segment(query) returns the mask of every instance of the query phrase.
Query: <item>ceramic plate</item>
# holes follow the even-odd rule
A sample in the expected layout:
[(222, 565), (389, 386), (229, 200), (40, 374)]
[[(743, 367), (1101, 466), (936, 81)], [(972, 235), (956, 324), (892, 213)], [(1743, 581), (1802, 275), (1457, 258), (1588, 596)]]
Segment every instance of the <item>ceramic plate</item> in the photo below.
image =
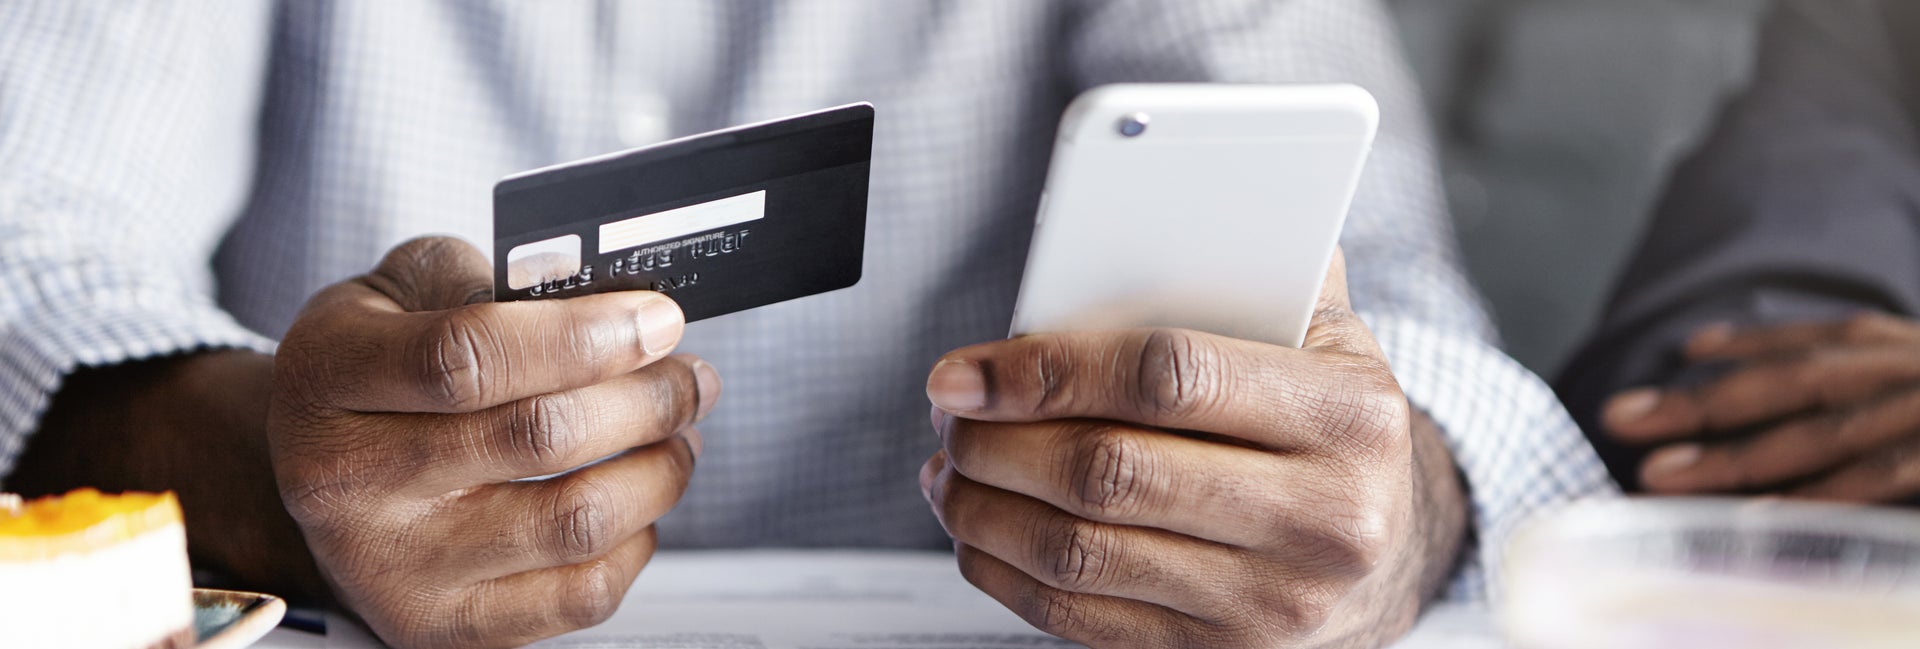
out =
[(286, 603), (276, 596), (247, 592), (197, 588), (194, 591), (196, 649), (237, 649), (249, 646), (276, 627), (286, 612)]

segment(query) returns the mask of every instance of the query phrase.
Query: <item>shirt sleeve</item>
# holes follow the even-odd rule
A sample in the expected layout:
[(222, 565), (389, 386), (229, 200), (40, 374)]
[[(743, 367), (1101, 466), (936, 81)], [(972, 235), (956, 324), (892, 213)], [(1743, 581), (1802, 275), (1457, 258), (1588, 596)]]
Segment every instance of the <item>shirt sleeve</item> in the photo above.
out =
[[(1713, 368), (1689, 368), (1678, 352), (1694, 330), (1711, 323), (1750, 325), (1838, 319), (1864, 310), (1920, 314), (1920, 159), (1914, 123), (1920, 111), (1901, 94), (1920, 76), (1899, 51), (1920, 38), (1920, 12), (1910, 0), (1811, 0), (1779, 3), (1765, 25), (1753, 86), (1729, 106), (1704, 145), (1678, 168), (1596, 332), (1558, 381), (1565, 401), (1588, 430), (1598, 430), (1600, 408), (1611, 395), (1633, 387), (1686, 384), (1711, 378)], [(1595, 435), (1604, 458), (1623, 483), (1633, 486), (1646, 449), (1627, 448)]]
[(1470, 492), (1476, 538), (1448, 592), (1455, 599), (1485, 598), (1505, 539), (1516, 524), (1543, 509), (1581, 497), (1615, 491), (1593, 451), (1545, 383), (1503, 354), (1484, 307), (1462, 273), (1437, 173), (1437, 161), (1423, 107), (1402, 56), (1389, 16), (1374, 0), (1222, 0), (1166, 2), (1120, 0), (1087, 5), (1071, 41), (1074, 81), (1080, 88), (1119, 81), (1342, 82), (1366, 87), (1381, 103), (1381, 128), (1342, 237), (1353, 303), (1381, 343), (1410, 402), (1440, 425)]
[(0, 3), (0, 478), (8, 474), (63, 376), (82, 365), (103, 365), (206, 347), (269, 348), (271, 343), (238, 324), (215, 304), (211, 266), (213, 251), (248, 197), (258, 108), (273, 6), (260, 0), (113, 2), (45, 0)]

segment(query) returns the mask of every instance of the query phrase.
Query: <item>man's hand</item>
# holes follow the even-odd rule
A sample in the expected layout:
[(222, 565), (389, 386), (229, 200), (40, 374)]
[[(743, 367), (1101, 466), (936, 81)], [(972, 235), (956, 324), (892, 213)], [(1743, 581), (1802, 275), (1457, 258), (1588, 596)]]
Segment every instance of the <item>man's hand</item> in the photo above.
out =
[(1685, 353), (1691, 363), (1734, 363), (1732, 372), (1695, 389), (1639, 389), (1620, 394), (1608, 402), (1603, 418), (1608, 434), (1625, 443), (1658, 447), (1641, 466), (1642, 484), (1651, 491), (1669, 493), (1732, 492), (1777, 492), (1814, 498), (1872, 502), (1906, 501), (1920, 495), (1920, 324), (1890, 316), (1869, 313), (1844, 322), (1803, 324), (1739, 331), (1722, 325), (1703, 329), (1690, 340)]
[[(713, 406), (721, 385), (714, 371), (697, 358), (667, 355), (681, 338), (683, 315), (669, 299), (654, 293), (624, 292), (553, 301), (489, 304), (491, 270), (476, 249), (453, 239), (422, 239), (397, 247), (372, 274), (325, 289), (312, 299), (282, 343), (276, 358), (268, 423), (273, 465), (283, 500), (337, 597), (391, 645), (410, 647), (514, 646), (597, 623), (612, 613), (656, 546), (653, 522), (678, 502), (702, 444), (692, 425)], [(571, 471), (538, 482), (516, 480)]]
[(1343, 262), (1335, 259), (1304, 349), (1291, 349), (1178, 330), (1034, 335), (952, 351), (933, 369), (927, 386), (943, 448), (921, 470), (922, 488), (954, 543), (966, 579), (1042, 630), (1093, 646), (1188, 647), (1377, 646), (1403, 634), (1455, 564), (1465, 529), (1464, 497), (1449, 455), (1430, 422), (1410, 409), (1379, 347), (1348, 305)]

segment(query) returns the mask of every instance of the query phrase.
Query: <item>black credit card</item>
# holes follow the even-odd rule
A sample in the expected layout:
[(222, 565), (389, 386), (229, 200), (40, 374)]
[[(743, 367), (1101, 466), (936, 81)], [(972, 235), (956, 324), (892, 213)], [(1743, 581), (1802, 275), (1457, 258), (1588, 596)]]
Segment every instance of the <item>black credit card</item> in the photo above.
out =
[(638, 149), (520, 173), (499, 181), (494, 192), (495, 300), (500, 301), (562, 298), (619, 290), (654, 290), (671, 296), (692, 321), (852, 286), (861, 278), (874, 119), (872, 105), (861, 103), (669, 141)]

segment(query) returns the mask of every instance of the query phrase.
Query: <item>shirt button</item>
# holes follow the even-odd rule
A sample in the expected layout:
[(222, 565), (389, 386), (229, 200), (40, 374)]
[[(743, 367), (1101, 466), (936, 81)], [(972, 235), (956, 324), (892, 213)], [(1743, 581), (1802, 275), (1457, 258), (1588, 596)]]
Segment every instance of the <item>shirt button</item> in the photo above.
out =
[(656, 94), (648, 94), (633, 98), (624, 103), (624, 109), (618, 116), (616, 122), (617, 135), (623, 144), (629, 147), (645, 146), (665, 140), (669, 134), (669, 105), (665, 98)]

